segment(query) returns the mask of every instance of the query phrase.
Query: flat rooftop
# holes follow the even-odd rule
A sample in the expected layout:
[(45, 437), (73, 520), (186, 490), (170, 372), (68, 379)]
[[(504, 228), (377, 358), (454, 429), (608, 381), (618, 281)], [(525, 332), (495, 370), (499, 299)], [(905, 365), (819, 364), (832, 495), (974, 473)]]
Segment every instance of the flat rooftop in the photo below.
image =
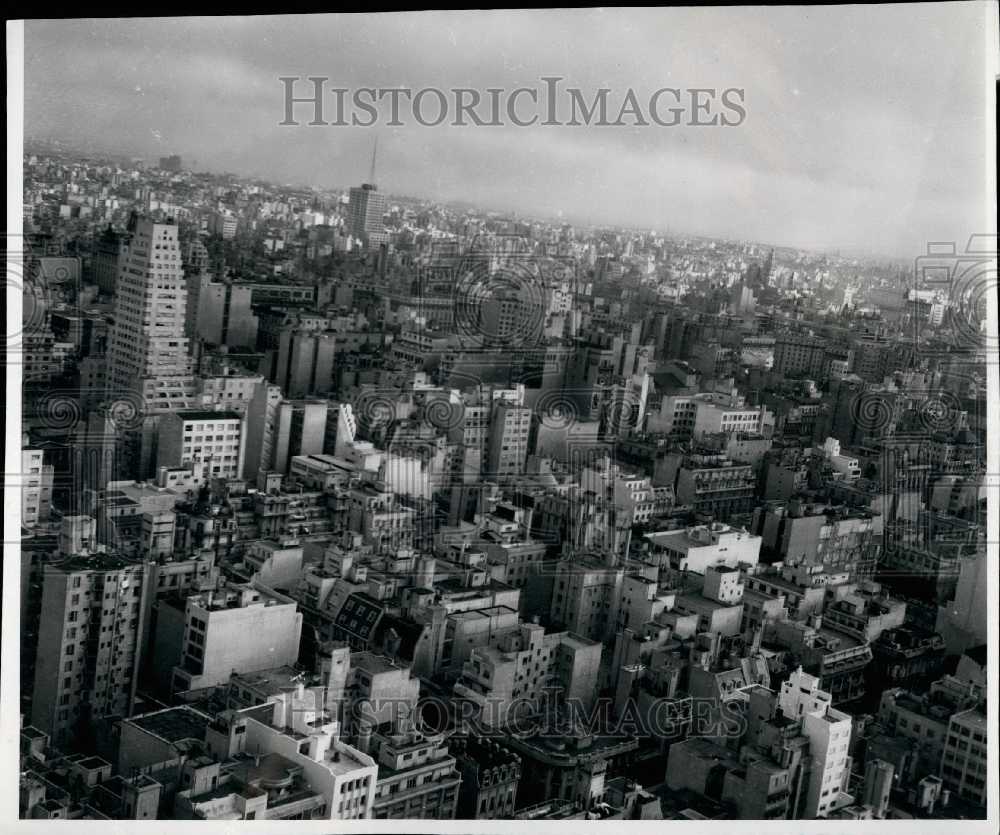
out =
[(181, 410), (174, 413), (180, 418), (185, 421), (203, 421), (226, 420), (240, 420), (241, 416), (235, 411), (186, 410)]
[(955, 721), (965, 726), (978, 728), (986, 732), (987, 722), (987, 718), (984, 712), (978, 708), (972, 708), (967, 710), (957, 713), (952, 717)]
[(564, 644), (576, 649), (581, 649), (595, 646), (600, 643), (572, 632), (563, 633), (560, 639), (560, 643)]
[(290, 690), (298, 683), (307, 677), (301, 672), (287, 665), (271, 669), (247, 674), (234, 673), (231, 679), (233, 684), (250, 688), (269, 694), (277, 694)]
[(187, 706), (177, 706), (125, 720), (146, 732), (172, 743), (188, 740), (204, 741), (206, 729), (211, 718)]
[(405, 669), (403, 666), (396, 663), (387, 657), (379, 655), (366, 651), (356, 652), (351, 654), (350, 663), (352, 669), (357, 669), (362, 670), (370, 674), (374, 674), (395, 671)]

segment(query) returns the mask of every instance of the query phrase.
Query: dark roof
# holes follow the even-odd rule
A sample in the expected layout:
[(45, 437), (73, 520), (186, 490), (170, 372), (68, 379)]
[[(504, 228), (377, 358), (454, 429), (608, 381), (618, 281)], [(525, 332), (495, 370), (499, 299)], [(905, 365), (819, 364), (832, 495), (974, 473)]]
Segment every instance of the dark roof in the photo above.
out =
[(401, 618), (394, 615), (386, 614), (377, 623), (377, 627), (375, 631), (375, 645), (379, 646), (383, 643), (390, 629), (394, 630), (400, 639), (400, 645), (396, 651), (395, 655), (400, 658), (412, 662), (417, 643), (424, 630), (424, 626), (411, 620)]
[(371, 638), (383, 612), (383, 607), (377, 600), (362, 592), (356, 592), (349, 596), (335, 619), (336, 626), (366, 641)]
[(175, 743), (190, 739), (202, 741), (210, 718), (185, 706), (179, 706), (132, 718), (127, 721), (149, 733), (160, 737), (171, 743)]
[(981, 667), (986, 667), (987, 663), (987, 644), (982, 644), (965, 650), (964, 655), (968, 657)]

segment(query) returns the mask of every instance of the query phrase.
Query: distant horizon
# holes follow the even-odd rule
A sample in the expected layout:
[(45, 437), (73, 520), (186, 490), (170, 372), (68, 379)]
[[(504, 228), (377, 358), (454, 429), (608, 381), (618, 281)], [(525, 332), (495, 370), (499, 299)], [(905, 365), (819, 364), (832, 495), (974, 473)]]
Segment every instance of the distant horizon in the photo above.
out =
[[(873, 6), (546, 10), (168, 18), (30, 20), (25, 23), (25, 133), (37, 137), (73, 136), (76, 144), (117, 143), (146, 158), (180, 153), (208, 170), (220, 169), (277, 183), (306, 181), (320, 188), (366, 178), (374, 136), (379, 142), (379, 178), (392, 192), (426, 195), (436, 201), (462, 200), (528, 216), (560, 218), (584, 225), (656, 229), (728, 240), (780, 240), (785, 247), (816, 251), (848, 251), (909, 260), (924, 253), (927, 241), (965, 241), (990, 221), (988, 130), (987, 3)], [(685, 117), (676, 127), (633, 121), (517, 125), (509, 123), (426, 126), (387, 118), (388, 100), (379, 99), (377, 126), (308, 126), (309, 105), (296, 104), (297, 127), (286, 123), (285, 79), (315, 76), (342, 90), (498, 90), (504, 97), (554, 76), (592, 103), (600, 90), (609, 92), (615, 114), (627, 90), (647, 109), (653, 90), (742, 90), (745, 118), (717, 126)], [(530, 96), (522, 96), (523, 113), (531, 113)]]
[[(850, 245), (803, 246), (746, 238), (719, 236), (708, 233), (675, 229), (660, 229), (616, 223), (612, 221), (599, 222), (574, 221), (566, 217), (546, 216), (480, 204), (468, 199), (449, 199), (423, 195), (396, 193), (376, 183), (381, 191), (395, 200), (416, 201), (448, 207), (464, 206), (479, 212), (499, 215), (505, 219), (554, 223), (563, 222), (577, 229), (627, 231), (639, 234), (650, 234), (669, 239), (681, 238), (723, 242), (734, 245), (743, 245), (837, 257), (845, 259), (859, 258), (890, 263), (894, 265), (907, 263), (910, 258)], [(230, 176), (245, 180), (255, 180), (273, 187), (307, 190), (319, 193), (346, 192), (352, 185), (335, 184), (323, 187), (303, 182), (281, 182), (257, 172), (241, 172), (230, 170), (217, 170), (200, 166), (190, 168), (190, 161), (198, 159), (193, 153), (189, 156), (177, 151), (166, 151), (159, 155), (136, 153), (130, 151), (92, 148), (88, 149), (71, 147), (69, 140), (46, 137), (25, 136), (25, 154), (47, 152), (28, 149), (35, 144), (60, 144), (62, 153), (83, 156), (100, 156), (108, 159), (141, 160), (144, 164), (175, 155), (181, 158), (183, 170), (197, 175)]]

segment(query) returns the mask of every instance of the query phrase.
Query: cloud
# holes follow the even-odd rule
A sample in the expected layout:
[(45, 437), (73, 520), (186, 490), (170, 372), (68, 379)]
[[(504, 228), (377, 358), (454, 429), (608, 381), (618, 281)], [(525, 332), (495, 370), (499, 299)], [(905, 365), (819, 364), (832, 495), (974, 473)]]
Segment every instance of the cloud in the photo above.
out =
[(908, 255), (930, 236), (964, 237), (978, 224), (986, 198), (984, 3), (911, 6), (446, 12), (400, 14), (32, 21), (26, 25), (25, 122), (28, 135), (76, 139), (153, 157), (167, 150), (198, 159), (201, 166), (328, 186), (353, 184), (366, 175), (374, 128), (278, 127), (284, 111), (279, 75), (329, 75), (331, 86), (492, 87), (538, 86), (540, 76), (557, 75), (590, 94), (607, 86), (618, 101), (630, 87), (642, 96), (662, 87), (744, 87), (748, 118), (739, 128), (440, 128), (380, 126), (380, 185), (389, 192), (445, 197), (537, 214), (559, 211), (586, 220), (806, 245), (871, 247)]

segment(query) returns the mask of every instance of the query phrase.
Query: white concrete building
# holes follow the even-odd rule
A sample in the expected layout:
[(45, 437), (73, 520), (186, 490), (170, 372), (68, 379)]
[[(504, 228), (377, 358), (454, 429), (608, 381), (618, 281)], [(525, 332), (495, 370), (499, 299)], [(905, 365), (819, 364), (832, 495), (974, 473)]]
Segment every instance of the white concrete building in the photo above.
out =
[(44, 454), (42, 450), (22, 449), (21, 524), (26, 527), (33, 527), (49, 519), (52, 498), (53, 466), (44, 464)]
[(783, 685), (779, 698), (779, 705), (784, 715), (802, 723), (802, 734), (809, 739), (811, 764), (803, 818), (808, 819), (827, 817), (838, 809), (851, 805), (855, 799), (847, 792), (852, 762), (849, 751), (852, 728), (851, 715), (832, 708), (830, 694), (819, 689), (819, 679), (804, 672), (799, 667)]
[(108, 386), (112, 396), (141, 391), (147, 412), (163, 413), (192, 405), (195, 397), (193, 370), (185, 328), (187, 289), (179, 247), (177, 226), (171, 223), (157, 223), (139, 218), (130, 230), (131, 240), (127, 256), (122, 259), (115, 295), (114, 325), (109, 336), (108, 359)]
[(242, 477), (246, 443), (244, 418), (235, 411), (213, 411), (186, 410), (163, 415), (159, 427), (159, 443), (157, 449), (157, 467), (176, 467), (194, 463), (206, 463), (207, 477), (216, 478), (238, 479)]
[(714, 523), (674, 531), (656, 532), (645, 535), (652, 559), (660, 568), (704, 574), (709, 566), (721, 563), (730, 568), (736, 568), (743, 564), (755, 567), (758, 563), (762, 537), (719, 523)]

